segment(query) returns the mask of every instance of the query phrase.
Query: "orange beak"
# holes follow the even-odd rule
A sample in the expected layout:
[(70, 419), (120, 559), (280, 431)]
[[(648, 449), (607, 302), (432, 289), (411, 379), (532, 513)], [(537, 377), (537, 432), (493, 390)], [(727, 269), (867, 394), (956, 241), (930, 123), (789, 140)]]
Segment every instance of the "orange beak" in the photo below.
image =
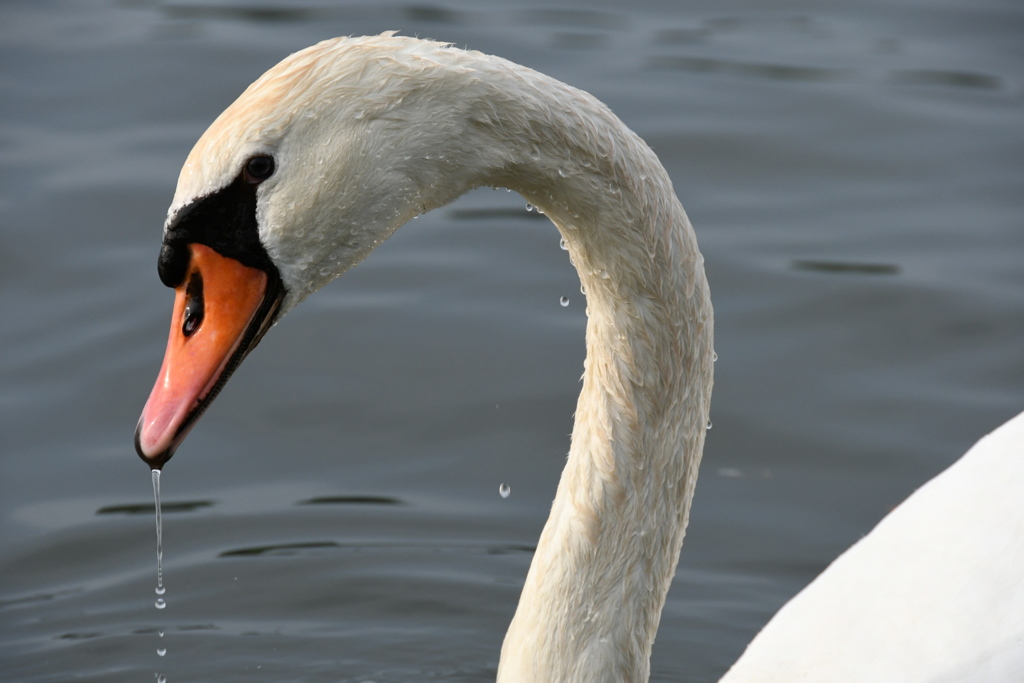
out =
[(246, 266), (201, 244), (191, 244), (189, 265), (184, 280), (177, 288), (167, 349), (156, 383), (143, 410), (135, 435), (136, 452), (154, 469), (161, 469), (240, 362), (254, 348), (273, 321), (284, 293), (277, 281), (262, 270)]

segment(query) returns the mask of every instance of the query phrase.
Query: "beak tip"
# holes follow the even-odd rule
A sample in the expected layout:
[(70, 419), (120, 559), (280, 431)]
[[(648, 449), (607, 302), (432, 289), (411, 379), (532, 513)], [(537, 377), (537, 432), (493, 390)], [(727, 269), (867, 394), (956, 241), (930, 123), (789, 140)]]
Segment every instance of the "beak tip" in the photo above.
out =
[(144, 447), (142, 441), (143, 421), (141, 418), (136, 428), (134, 438), (135, 450), (142, 460), (154, 470), (161, 470), (166, 463), (173, 455), (176, 443), (173, 443), (167, 447), (155, 453), (150, 452)]

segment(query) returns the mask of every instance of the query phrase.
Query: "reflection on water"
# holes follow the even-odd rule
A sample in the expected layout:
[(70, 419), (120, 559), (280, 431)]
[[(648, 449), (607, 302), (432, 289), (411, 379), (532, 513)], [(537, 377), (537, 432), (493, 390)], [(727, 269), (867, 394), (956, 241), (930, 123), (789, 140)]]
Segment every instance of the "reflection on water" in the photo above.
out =
[(5, 11), (8, 95), (0, 106), (0, 307), (0, 429), (5, 456), (0, 459), (0, 669), (10, 681), (129, 681), (152, 675), (154, 647), (168, 650), (159, 667), (170, 680), (492, 681), (500, 647), (564, 460), (582, 368), (585, 300), (555, 230), (517, 195), (483, 190), (418, 219), (357, 268), (292, 314), (265, 339), (175, 459), (166, 511), (174, 605), (152, 617), (152, 522), (131, 434), (163, 349), (171, 297), (154, 273), (160, 230), (181, 162), (206, 125), (255, 77), (286, 54), (329, 36), (399, 30), (505, 56), (592, 91), (650, 143), (666, 165), (699, 235), (715, 301), (717, 350), (714, 420), (680, 568), (662, 620), (651, 668), (654, 681), (714, 681), (779, 605), (907, 494), (1022, 406), (1022, 214), (1020, 13), (986, 0), (941, 7), (839, 3), (808, 14), (742, 4), (721, 9), (663, 2), (537, 5), (456, 0), (433, 4), (131, 3), (97, 1), (83, 5), (12, 4)]

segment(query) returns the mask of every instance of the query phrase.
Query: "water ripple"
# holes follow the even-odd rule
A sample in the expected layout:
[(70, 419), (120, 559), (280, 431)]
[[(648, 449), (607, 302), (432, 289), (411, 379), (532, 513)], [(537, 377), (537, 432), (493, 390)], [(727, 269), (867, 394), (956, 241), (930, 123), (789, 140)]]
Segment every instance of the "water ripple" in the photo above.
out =
[(342, 496), (321, 496), (299, 501), (297, 505), (379, 505), (402, 506), (407, 504), (403, 501), (394, 497), (375, 495), (346, 495)]
[(994, 90), (1000, 90), (1004, 87), (1002, 80), (995, 76), (973, 72), (945, 70), (915, 69), (903, 69), (890, 72), (888, 78), (889, 82), (896, 85), (929, 86), (942, 86), (973, 89)]
[(220, 552), (218, 558), (271, 556), (278, 557), (290, 557), (305, 554), (301, 551), (331, 549), (354, 551), (403, 549), (416, 548), (428, 549), (433, 552), (442, 551), (469, 552), (473, 554), (482, 552), (487, 555), (532, 554), (536, 549), (536, 545), (511, 543), (503, 544), (442, 544), (431, 542), (353, 542), (340, 543), (333, 541), (311, 541), (303, 542), (272, 544), (241, 548)]
[(654, 69), (670, 69), (698, 73), (707, 73), (733, 75), (766, 79), (778, 81), (818, 82), (838, 81), (848, 78), (851, 72), (845, 69), (734, 61), (711, 58), (664, 55), (648, 57), (647, 66)]
[[(141, 504), (126, 504), (101, 507), (96, 511), (97, 515), (117, 514), (126, 515), (153, 515), (155, 511), (154, 503), (145, 503)], [(163, 502), (162, 507), (162, 513), (169, 513), (192, 512), (215, 505), (215, 501), (198, 500), (194, 501)]]
[(791, 269), (796, 270), (837, 274), (892, 275), (897, 274), (902, 270), (895, 264), (818, 260), (794, 260), (791, 264)]

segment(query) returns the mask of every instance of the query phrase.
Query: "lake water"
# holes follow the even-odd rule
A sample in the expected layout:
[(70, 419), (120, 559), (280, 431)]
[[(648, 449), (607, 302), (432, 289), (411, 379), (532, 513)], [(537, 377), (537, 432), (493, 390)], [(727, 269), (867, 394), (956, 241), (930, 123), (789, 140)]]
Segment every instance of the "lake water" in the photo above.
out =
[(1024, 405), (1024, 8), (1010, 0), (702, 2), (301, 2), (174, 0), (19, 1), (0, 8), (0, 447), (0, 678), (11, 681), (300, 681), (492, 681), (501, 644), (564, 460), (583, 360), (584, 300), (556, 231), (514, 194), (483, 190), (414, 221), (366, 262), (289, 315), (250, 357), (163, 473), (166, 610), (154, 610), (155, 544), (149, 472), (133, 453), (132, 431), (162, 358), (172, 298), (154, 272), (162, 222), (184, 156), (211, 120), (250, 82), (285, 55), (329, 36), (399, 30), (505, 56), (596, 94), (651, 145), (663, 160), (698, 232), (715, 300), (718, 363), (709, 437), (686, 544), (652, 657), (652, 681), (715, 681), (774, 611), (897, 503)]

